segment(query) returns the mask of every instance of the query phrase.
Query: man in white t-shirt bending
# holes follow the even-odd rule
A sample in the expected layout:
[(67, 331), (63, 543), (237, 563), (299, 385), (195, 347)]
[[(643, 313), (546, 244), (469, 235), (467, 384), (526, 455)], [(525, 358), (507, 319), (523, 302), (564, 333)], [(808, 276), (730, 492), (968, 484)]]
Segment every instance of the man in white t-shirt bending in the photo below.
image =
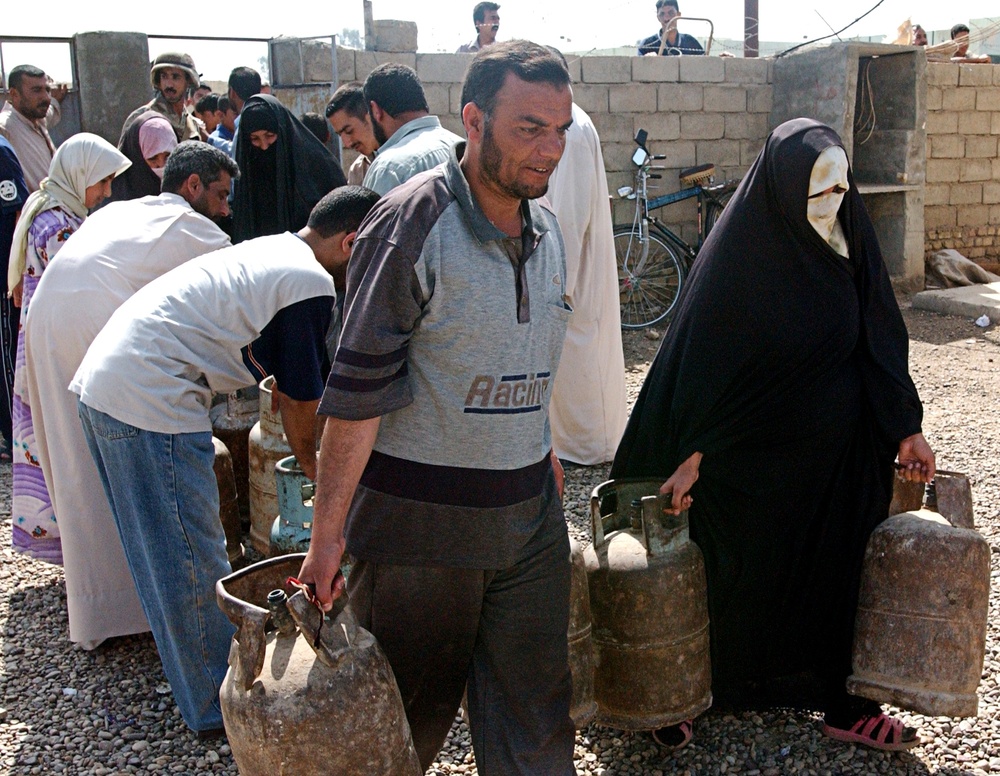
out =
[(264, 237), (191, 260), (142, 288), (116, 311), (92, 344), (69, 388), (80, 397), (79, 409), (88, 445), (101, 476), (136, 585), (177, 703), (187, 725), (202, 733), (222, 728), (218, 693), (226, 671), (232, 627), (215, 603), (215, 582), (230, 571), (221, 527), (209, 409), (213, 392), (228, 393), (274, 374), (279, 405), (288, 442), (308, 478), (316, 473), (316, 408), (324, 387), (325, 337), (335, 299), (334, 276), (344, 273), (356, 230), (378, 196), (360, 187), (343, 187), (321, 198), (301, 232)]

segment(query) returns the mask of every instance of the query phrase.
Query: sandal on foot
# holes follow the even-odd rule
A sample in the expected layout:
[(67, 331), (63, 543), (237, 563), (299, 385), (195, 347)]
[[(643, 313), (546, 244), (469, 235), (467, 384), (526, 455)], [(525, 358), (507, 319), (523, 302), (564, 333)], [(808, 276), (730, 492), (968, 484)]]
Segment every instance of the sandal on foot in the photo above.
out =
[(901, 751), (909, 749), (921, 743), (914, 728), (905, 727), (901, 721), (881, 712), (874, 715), (864, 715), (849, 728), (841, 728), (833, 727), (824, 722), (822, 730), (824, 735), (839, 741), (859, 744), (884, 751)]
[(651, 731), (651, 734), (655, 742), (669, 751), (676, 751), (684, 747), (692, 740), (693, 734), (693, 720), (685, 720), (678, 724), (659, 728)]

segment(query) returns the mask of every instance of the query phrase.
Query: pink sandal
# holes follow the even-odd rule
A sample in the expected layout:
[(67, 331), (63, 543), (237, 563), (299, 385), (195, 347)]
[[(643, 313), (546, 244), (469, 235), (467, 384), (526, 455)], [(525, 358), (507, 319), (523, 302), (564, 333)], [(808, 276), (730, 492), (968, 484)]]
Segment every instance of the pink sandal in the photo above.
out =
[(838, 741), (854, 743), (885, 751), (901, 751), (909, 749), (921, 743), (916, 730), (905, 726), (900, 720), (881, 712), (876, 715), (864, 715), (852, 726), (848, 729), (832, 727), (824, 722), (822, 729), (823, 734)]
[(683, 748), (692, 740), (693, 734), (693, 720), (685, 720), (675, 725), (668, 726), (657, 729), (651, 731), (651, 735), (656, 743), (663, 747), (668, 751), (676, 751)]

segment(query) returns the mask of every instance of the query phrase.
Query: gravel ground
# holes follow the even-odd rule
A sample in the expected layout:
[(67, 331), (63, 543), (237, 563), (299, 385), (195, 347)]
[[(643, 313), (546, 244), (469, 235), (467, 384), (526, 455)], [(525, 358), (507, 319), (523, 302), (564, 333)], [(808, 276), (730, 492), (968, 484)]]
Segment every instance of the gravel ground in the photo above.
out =
[[(781, 774), (939, 774), (944, 775), (1000, 773), (1000, 477), (1000, 416), (988, 404), (1000, 391), (1000, 328), (978, 329), (969, 321), (904, 309), (911, 338), (911, 370), (925, 404), (925, 430), (942, 468), (969, 473), (973, 483), (977, 524), (993, 549), (991, 618), (978, 719), (959, 720), (903, 715), (907, 723), (919, 728), (927, 743), (905, 754), (886, 754), (833, 742), (822, 737), (816, 715), (776, 710), (733, 713), (712, 709), (696, 722), (694, 743), (674, 756), (663, 753), (648, 737), (592, 726), (579, 733), (576, 749), (577, 774), (659, 774), (777, 776)], [(181, 721), (161, 669), (153, 641), (149, 635), (116, 639), (89, 653), (73, 648), (67, 638), (62, 570), (12, 553), (8, 515), (0, 529), (0, 720), (0, 774), (238, 773), (225, 742), (199, 742)], [(567, 473), (566, 509), (575, 538), (589, 542), (589, 492), (606, 477), (607, 467), (574, 468)], [(457, 721), (432, 774), (475, 774), (466, 726)], [(630, 401), (634, 399), (658, 343), (646, 333), (628, 333), (625, 338)], [(9, 504), (9, 464), (0, 475), (0, 503)]]

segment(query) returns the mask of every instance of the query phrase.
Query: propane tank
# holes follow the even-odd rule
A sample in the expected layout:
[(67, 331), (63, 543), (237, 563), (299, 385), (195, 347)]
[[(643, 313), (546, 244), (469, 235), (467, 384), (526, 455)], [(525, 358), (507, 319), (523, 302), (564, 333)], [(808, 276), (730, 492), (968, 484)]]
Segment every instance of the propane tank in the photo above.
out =
[(418, 776), (421, 771), (398, 689), (389, 663), (372, 635), (357, 624), (343, 596), (325, 617), (297, 591), (289, 599), (285, 580), (300, 568), (304, 555), (289, 555), (257, 563), (218, 581), (216, 589), (218, 604), (237, 628), (230, 651), (229, 668), (219, 695), (228, 741), (241, 776), (275, 776), (280, 773), (301, 776)]
[(296, 552), (307, 552), (310, 540), (313, 515), (313, 498), (315, 494), (315, 483), (306, 477), (293, 455), (280, 460), (275, 466), (275, 475), (277, 484), (279, 511), (272, 524), (270, 534), (270, 555), (280, 555)]
[(275, 473), (275, 464), (292, 453), (284, 433), (279, 410), (272, 411), (274, 377), (270, 375), (259, 384), (259, 420), (252, 428), (249, 436), (250, 534), (251, 543), (256, 550), (266, 556), (270, 554), (270, 536), (272, 524), (279, 511)]
[(227, 554), (231, 567), (235, 570), (243, 565), (244, 551), (241, 541), (241, 529), (233, 462), (230, 452), (221, 440), (213, 436), (215, 455), (213, 467), (217, 482), (219, 497), (220, 519), (225, 534)]
[[(889, 517), (870, 536), (865, 553), (853, 646), (853, 673), (847, 680), (847, 692), (930, 716), (966, 717), (978, 714), (977, 689), (984, 663), (990, 581), (990, 550), (987, 541), (971, 527), (956, 527), (935, 510), (937, 491), (931, 483), (923, 508)], [(944, 473), (945, 493), (965, 493), (961, 475)], [(957, 519), (971, 524), (971, 491), (966, 512), (964, 495), (952, 505)]]
[(250, 523), (249, 466), (249, 455), (248, 450), (250, 429), (259, 421), (259, 409), (260, 403), (258, 386), (255, 385), (218, 397), (219, 401), (211, 406), (210, 415), (214, 436), (218, 438), (226, 445), (232, 457), (239, 511), (242, 527), (247, 528)]
[(621, 479), (603, 483), (592, 492), (591, 507), (594, 542), (584, 553), (589, 585), (593, 632), (597, 723), (625, 730), (651, 730), (693, 718), (711, 706), (711, 675), (706, 578), (702, 553), (689, 539), (687, 512), (677, 516), (662, 513), (667, 503), (659, 494), (660, 481)]
[(571, 583), (569, 628), (568, 633), (569, 663), (571, 671), (573, 691), (570, 714), (576, 728), (581, 729), (591, 722), (598, 711), (594, 696), (594, 669), (590, 602), (587, 576), (582, 547), (575, 539), (570, 538)]

